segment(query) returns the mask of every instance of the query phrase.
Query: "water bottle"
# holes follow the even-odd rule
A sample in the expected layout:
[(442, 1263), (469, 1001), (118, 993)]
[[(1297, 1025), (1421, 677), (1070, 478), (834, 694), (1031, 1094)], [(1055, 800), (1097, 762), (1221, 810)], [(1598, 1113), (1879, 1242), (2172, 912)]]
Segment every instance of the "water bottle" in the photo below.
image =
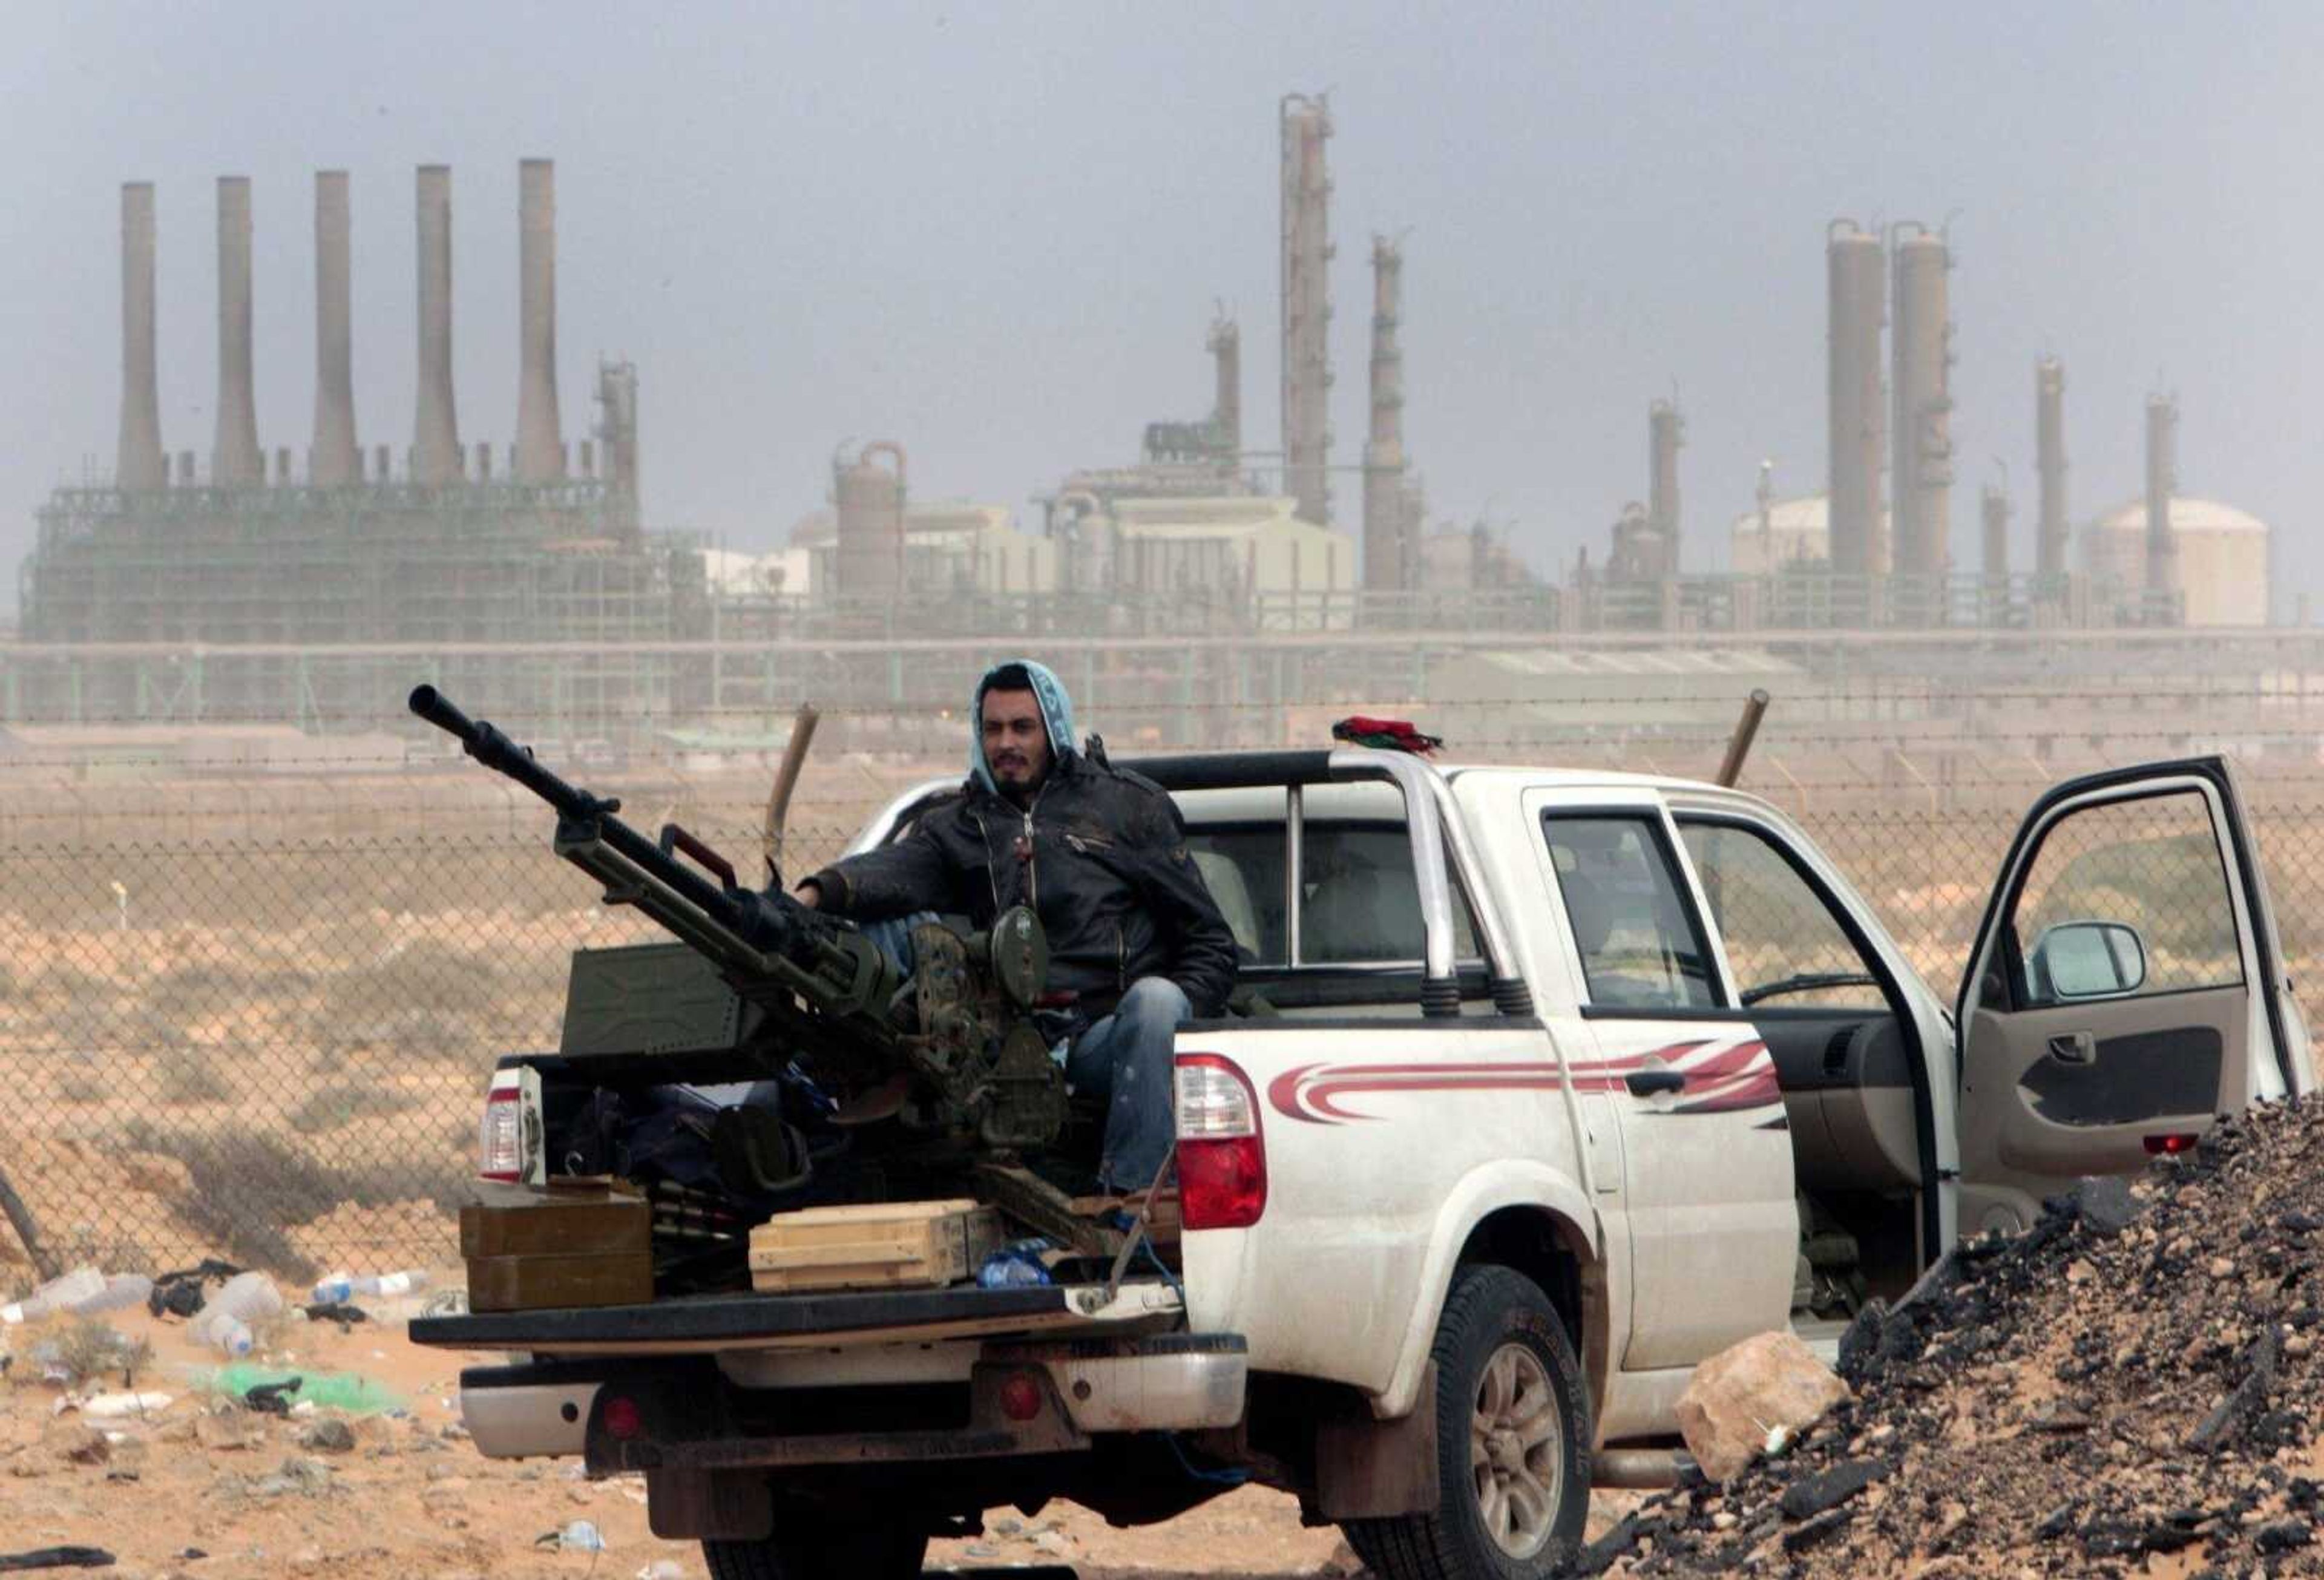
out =
[(81, 1266), (40, 1286), (23, 1300), (0, 1307), (0, 1324), (16, 1326), (59, 1310), (67, 1309), (106, 1292), (107, 1281), (105, 1275), (94, 1267)]
[(313, 1292), (316, 1304), (346, 1304), (358, 1295), (368, 1298), (394, 1298), (426, 1287), (429, 1281), (425, 1271), (410, 1270), (380, 1275), (354, 1276), (343, 1272), (333, 1273), (315, 1285)]
[(90, 1315), (145, 1305), (152, 1288), (152, 1279), (142, 1274), (127, 1273), (111, 1275), (99, 1293), (61, 1308), (78, 1315)]
[(188, 1334), (196, 1343), (214, 1347), (232, 1355), (246, 1355), (254, 1343), (251, 1325), (278, 1314), (284, 1309), (281, 1296), (271, 1280), (263, 1272), (251, 1272), (235, 1276), (212, 1295), (189, 1325)]

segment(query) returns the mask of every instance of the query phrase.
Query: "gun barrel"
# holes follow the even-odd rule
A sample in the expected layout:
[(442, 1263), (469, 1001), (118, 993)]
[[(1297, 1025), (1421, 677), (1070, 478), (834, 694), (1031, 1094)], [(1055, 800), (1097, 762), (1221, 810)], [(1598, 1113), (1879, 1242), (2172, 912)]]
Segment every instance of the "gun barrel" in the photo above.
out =
[(850, 936), (834, 959), (831, 947), (841, 939), (841, 924), (811, 913), (787, 894), (761, 894), (715, 883), (617, 816), (620, 803), (570, 784), (540, 763), (530, 752), (488, 721), (472, 719), (431, 685), (421, 684), (408, 698), (410, 712), (459, 739), (466, 754), (531, 791), (559, 813), (558, 850), (686, 940), (724, 963), (758, 970), (751, 962), (776, 958), (794, 986), (832, 1002), (882, 1006), (894, 984), (869, 942)]

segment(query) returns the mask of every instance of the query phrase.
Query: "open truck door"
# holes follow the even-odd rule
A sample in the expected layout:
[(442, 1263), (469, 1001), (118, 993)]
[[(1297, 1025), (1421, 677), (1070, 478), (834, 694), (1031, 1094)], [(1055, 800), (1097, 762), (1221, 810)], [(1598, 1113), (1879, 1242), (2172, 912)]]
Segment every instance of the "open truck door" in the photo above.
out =
[(2009, 848), (1963, 978), (1959, 1006), (1963, 1233), (2030, 1226), (2041, 1201), (2081, 1176), (2136, 1171), (2153, 1155), (2189, 1148), (2218, 1115), (2241, 1112), (2250, 1102), (2311, 1090), (2315, 1078), (2304, 1020), (2292, 994), (2255, 844), (2232, 765), (2216, 756), (2109, 771), (2059, 784), (2038, 799)]

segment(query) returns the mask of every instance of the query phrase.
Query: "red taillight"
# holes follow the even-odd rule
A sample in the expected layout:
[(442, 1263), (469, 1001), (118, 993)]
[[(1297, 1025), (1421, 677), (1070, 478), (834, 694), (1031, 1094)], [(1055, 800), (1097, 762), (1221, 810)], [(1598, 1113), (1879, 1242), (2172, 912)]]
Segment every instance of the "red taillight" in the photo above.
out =
[(479, 1128), (478, 1172), (482, 1179), (513, 1184), (521, 1180), (522, 1171), (521, 1146), (522, 1107), (520, 1090), (513, 1081), (504, 1087), (497, 1083), (487, 1098)]
[(999, 1390), (999, 1401), (1003, 1414), (1010, 1420), (1019, 1422), (1029, 1421), (1040, 1414), (1044, 1401), (1042, 1390), (1031, 1375), (1023, 1372), (1015, 1372), (1003, 1380)]
[(1248, 1227), (1260, 1220), (1268, 1197), (1265, 1151), (1257, 1096), (1247, 1077), (1230, 1061), (1214, 1054), (1180, 1054), (1176, 1062), (1176, 1149), (1182, 1226), (1188, 1230)]
[(643, 1423), (640, 1408), (633, 1400), (626, 1396), (616, 1396), (606, 1401), (601, 1413), (601, 1421), (606, 1434), (614, 1439), (626, 1441), (635, 1439), (642, 1434)]
[(2144, 1148), (2150, 1156), (2176, 1155), (2192, 1151), (2198, 1143), (2199, 1137), (2195, 1133), (2171, 1133), (2147, 1135), (2143, 1138)]

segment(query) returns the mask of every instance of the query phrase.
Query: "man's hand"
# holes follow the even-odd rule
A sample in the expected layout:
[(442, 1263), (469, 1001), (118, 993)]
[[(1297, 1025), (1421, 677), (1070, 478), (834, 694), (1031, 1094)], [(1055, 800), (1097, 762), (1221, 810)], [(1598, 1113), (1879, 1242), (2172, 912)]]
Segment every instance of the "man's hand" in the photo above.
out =
[(821, 895), (820, 886), (811, 880), (803, 880), (794, 890), (794, 896), (806, 909), (816, 910), (819, 908)]

